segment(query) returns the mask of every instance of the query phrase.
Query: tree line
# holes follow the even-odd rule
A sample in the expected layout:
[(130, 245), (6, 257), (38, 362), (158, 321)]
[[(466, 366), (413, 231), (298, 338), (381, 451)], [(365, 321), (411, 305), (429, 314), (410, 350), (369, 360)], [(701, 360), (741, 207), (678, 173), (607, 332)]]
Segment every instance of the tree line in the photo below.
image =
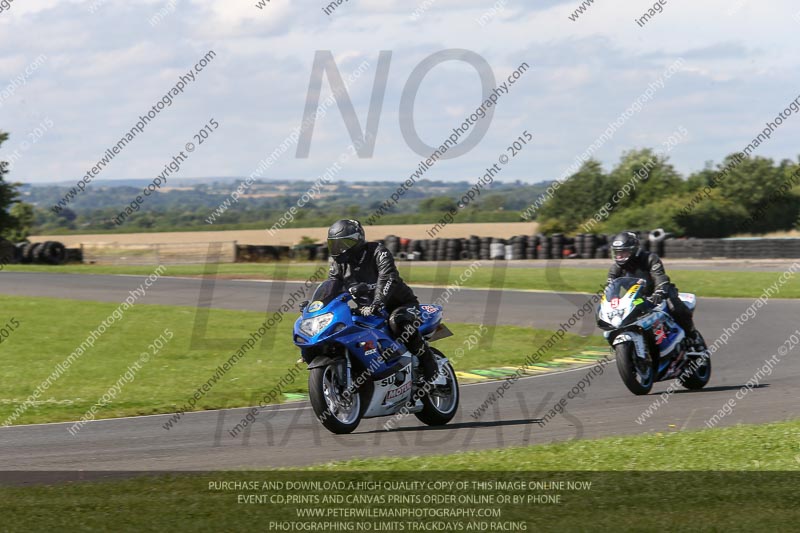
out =
[[(736, 158), (733, 153), (715, 167), (711, 164), (685, 178), (678, 173), (665, 157), (648, 148), (626, 152), (608, 173), (597, 160), (587, 160), (577, 172), (560, 183), (557, 190), (534, 214), (543, 233), (613, 233), (625, 228), (644, 229), (662, 228), (676, 235), (699, 237), (724, 237), (743, 233), (754, 234), (790, 230), (800, 225), (800, 164), (787, 159), (777, 162), (764, 157)], [(48, 208), (68, 189), (61, 186), (33, 186), (7, 181), (8, 163), (0, 161), (0, 235), (14, 241), (24, 240), (28, 234), (100, 233), (250, 229), (265, 229), (297, 202), (294, 189), (278, 194), (262, 194), (274, 189), (277, 182), (259, 181), (237, 203), (209, 224), (207, 219), (231, 191), (232, 183), (201, 184), (159, 193), (121, 226), (114, 225), (113, 218), (141, 189), (134, 186), (93, 186), (80, 200), (57, 214)], [(287, 227), (322, 226), (343, 217), (362, 218), (374, 211), (397, 184), (388, 182), (354, 183), (341, 182), (302, 209)], [(497, 182), (457, 214), (456, 222), (523, 222), (523, 211), (544, 194), (553, 181), (534, 184)], [(421, 180), (380, 223), (385, 224), (436, 223), (444, 214), (452, 211), (471, 181), (467, 178), (457, 182)], [(717, 184), (714, 177), (726, 165), (731, 170), (726, 179)], [(0, 132), (0, 146), (9, 136)], [(302, 189), (302, 183), (285, 181), (295, 187)]]
[[(715, 167), (711, 163), (684, 179), (665, 158), (648, 148), (626, 152), (611, 172), (605, 172), (597, 160), (586, 161), (579, 170), (560, 185), (557, 192), (539, 210), (537, 219), (543, 232), (584, 233), (588, 229), (595, 233), (614, 233), (627, 228), (646, 229), (662, 228), (679, 236), (715, 238), (743, 234), (760, 234), (790, 230), (800, 226), (800, 164), (787, 159), (777, 162), (765, 157), (744, 157), (731, 154)], [(714, 179), (723, 168), (728, 170), (724, 180)], [(627, 187), (627, 194), (619, 194)]]

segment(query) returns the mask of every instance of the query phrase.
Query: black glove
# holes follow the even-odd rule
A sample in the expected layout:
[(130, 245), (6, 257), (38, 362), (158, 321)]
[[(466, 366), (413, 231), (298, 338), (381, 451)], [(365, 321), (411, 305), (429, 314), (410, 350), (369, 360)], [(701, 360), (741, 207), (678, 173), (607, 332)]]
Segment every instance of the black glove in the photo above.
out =
[(667, 296), (666, 292), (661, 289), (658, 289), (650, 296), (649, 301), (654, 305), (658, 305), (665, 300)]
[(365, 283), (359, 283), (349, 287), (348, 290), (352, 297), (356, 299), (361, 296), (369, 295), (369, 286)]

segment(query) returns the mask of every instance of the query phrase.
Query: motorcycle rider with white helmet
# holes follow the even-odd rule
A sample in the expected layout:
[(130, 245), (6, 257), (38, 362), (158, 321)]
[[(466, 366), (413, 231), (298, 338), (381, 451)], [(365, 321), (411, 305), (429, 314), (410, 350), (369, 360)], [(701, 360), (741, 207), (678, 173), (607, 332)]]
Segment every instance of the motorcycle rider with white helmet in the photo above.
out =
[(613, 237), (610, 248), (614, 263), (609, 269), (607, 284), (620, 277), (634, 277), (648, 280), (651, 293), (648, 299), (656, 305), (666, 300), (670, 313), (678, 324), (685, 332), (695, 351), (702, 352), (707, 348), (700, 332), (696, 329), (691, 311), (679, 297), (677, 289), (666, 273), (664, 266), (660, 258), (654, 253), (640, 249), (640, 240), (636, 234), (630, 231), (624, 231)]

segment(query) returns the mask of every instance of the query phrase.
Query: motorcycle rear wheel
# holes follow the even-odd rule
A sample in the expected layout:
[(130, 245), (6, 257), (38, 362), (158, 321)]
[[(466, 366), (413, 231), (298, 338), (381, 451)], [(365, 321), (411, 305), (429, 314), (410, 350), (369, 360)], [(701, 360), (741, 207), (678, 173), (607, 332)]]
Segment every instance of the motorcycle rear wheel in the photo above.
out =
[(651, 390), (655, 380), (655, 367), (651, 355), (647, 353), (647, 358), (643, 361), (637, 357), (634, 345), (630, 342), (624, 342), (614, 346), (616, 357), (617, 368), (623, 381), (626, 386), (633, 394), (640, 395), (647, 395)]
[[(460, 398), (460, 393), (455, 372), (449, 362), (444, 367), (445, 375), (447, 382), (445, 385), (439, 385), (434, 387), (429, 394), (425, 394), (421, 399), (423, 406), (422, 410), (414, 415), (422, 422), (430, 426), (435, 426), (444, 425), (451, 421), (457, 411)], [(430, 348), (438, 358), (444, 358), (444, 355), (438, 350)]]
[(687, 389), (692, 390), (697, 390), (701, 389), (709, 382), (711, 375), (711, 362), (710, 357), (706, 357), (705, 362), (692, 372), (692, 374), (685, 378), (680, 380), (681, 385)]

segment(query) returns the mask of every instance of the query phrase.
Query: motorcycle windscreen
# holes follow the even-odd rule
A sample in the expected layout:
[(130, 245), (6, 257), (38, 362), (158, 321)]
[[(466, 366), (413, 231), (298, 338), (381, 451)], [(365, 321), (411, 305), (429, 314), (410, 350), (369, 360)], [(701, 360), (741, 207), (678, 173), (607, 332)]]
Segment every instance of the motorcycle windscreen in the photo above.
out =
[(325, 306), (343, 293), (345, 289), (342, 281), (337, 279), (333, 279), (331, 280), (326, 280), (317, 287), (311, 298), (311, 302), (321, 302), (322, 304), (320, 308)]
[(605, 299), (610, 302), (615, 299), (623, 299), (630, 293), (640, 292), (646, 286), (647, 281), (643, 279), (631, 277), (622, 277), (614, 280), (605, 288)]

